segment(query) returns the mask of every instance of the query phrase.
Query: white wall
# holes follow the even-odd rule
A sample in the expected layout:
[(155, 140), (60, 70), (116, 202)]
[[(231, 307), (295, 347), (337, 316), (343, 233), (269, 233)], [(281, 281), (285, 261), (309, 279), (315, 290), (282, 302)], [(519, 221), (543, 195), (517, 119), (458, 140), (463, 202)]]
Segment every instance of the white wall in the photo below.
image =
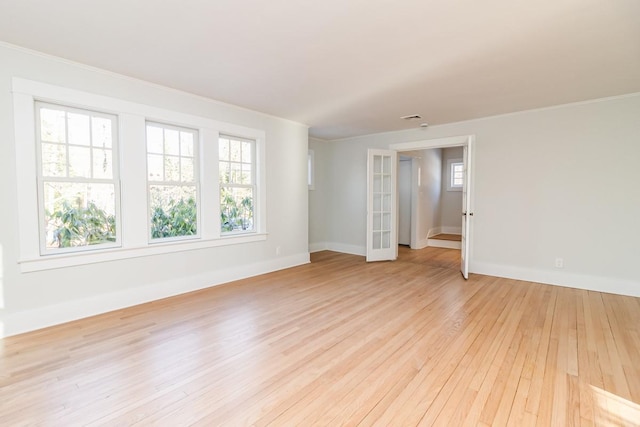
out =
[(398, 163), (398, 172), (397, 176), (398, 184), (397, 188), (398, 192), (398, 244), (407, 246), (411, 244), (412, 220), (412, 186), (413, 182), (412, 175), (412, 158), (401, 158)]
[(312, 252), (326, 249), (327, 245), (326, 241), (328, 233), (327, 223), (328, 198), (330, 195), (329, 188), (330, 182), (328, 178), (330, 173), (329, 150), (329, 146), (327, 142), (319, 139), (309, 138), (309, 149), (313, 150), (314, 154), (314, 163), (315, 181), (314, 190), (309, 190), (309, 198), (308, 202), (309, 210), (309, 250)]
[(455, 159), (462, 159), (463, 155), (463, 147), (449, 147), (442, 150), (442, 165), (441, 210), (441, 225), (444, 232), (453, 232), (460, 233), (462, 221), (461, 212), (462, 214), (462, 191), (447, 191), (447, 185), (450, 179), (450, 171), (448, 168), (448, 160)]
[[(329, 166), (335, 171), (330, 177), (328, 246), (336, 250), (345, 249), (354, 253), (364, 253), (365, 242), (366, 188), (366, 151), (368, 147), (385, 148), (394, 143), (472, 134), (476, 136), (473, 178), (474, 183), (473, 208), (475, 213), (471, 238), (471, 271), (515, 278), (640, 296), (640, 274), (636, 266), (640, 258), (640, 223), (637, 219), (640, 208), (640, 166), (640, 93), (629, 96), (557, 107), (427, 128), (366, 136), (330, 142)], [(553, 268), (556, 256), (564, 259), (564, 269)]]
[(441, 187), (442, 149), (429, 149), (420, 151), (420, 171), (421, 177), (418, 189), (418, 240), (415, 248), (422, 248), (427, 246), (427, 238), (431, 230), (439, 226), (441, 219), (440, 211), (441, 191)]
[[(0, 336), (35, 328), (235, 279), (308, 262), (307, 126), (195, 96), (0, 44), (0, 175), (0, 255)], [(263, 130), (266, 136), (267, 241), (181, 252), (22, 274), (18, 265), (18, 250), (20, 243), (18, 233), (16, 173), (11, 86), (11, 80), (14, 76), (163, 108)], [(281, 255), (275, 254), (279, 246)]]

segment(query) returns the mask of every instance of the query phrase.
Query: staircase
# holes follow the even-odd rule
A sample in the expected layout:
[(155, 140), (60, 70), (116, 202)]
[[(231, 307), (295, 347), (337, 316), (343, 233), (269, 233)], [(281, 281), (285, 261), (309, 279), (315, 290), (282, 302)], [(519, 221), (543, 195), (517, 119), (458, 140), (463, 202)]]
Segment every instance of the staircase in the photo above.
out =
[(455, 249), (461, 249), (461, 235), (457, 234), (451, 234), (441, 233), (429, 237), (427, 242), (427, 246), (433, 247), (437, 247)]

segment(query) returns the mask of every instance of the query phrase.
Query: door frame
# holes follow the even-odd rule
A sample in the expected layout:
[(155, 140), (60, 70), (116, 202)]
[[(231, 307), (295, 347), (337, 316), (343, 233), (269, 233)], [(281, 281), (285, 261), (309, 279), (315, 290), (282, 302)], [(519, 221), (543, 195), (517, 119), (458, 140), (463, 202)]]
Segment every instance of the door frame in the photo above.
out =
[[(472, 165), (475, 152), (473, 145), (475, 144), (475, 135), (461, 135), (456, 136), (397, 143), (393, 143), (389, 145), (389, 150), (393, 150), (397, 152), (439, 148), (458, 147), (458, 146), (467, 147), (467, 156), (465, 168), (468, 173), (467, 184), (468, 182), (467, 194), (471, 195), (467, 199), (467, 207), (466, 212), (461, 214), (472, 213), (465, 216), (466, 222), (463, 226), (468, 226), (468, 231), (466, 234), (466, 244), (460, 249), (467, 252), (463, 254), (464, 262), (469, 265), (472, 258), (472, 245), (473, 223), (472, 219), (474, 202), (473, 197), (475, 193), (473, 190), (473, 170)], [(396, 220), (396, 230), (397, 228), (397, 218)], [(396, 213), (398, 208), (396, 204)]]

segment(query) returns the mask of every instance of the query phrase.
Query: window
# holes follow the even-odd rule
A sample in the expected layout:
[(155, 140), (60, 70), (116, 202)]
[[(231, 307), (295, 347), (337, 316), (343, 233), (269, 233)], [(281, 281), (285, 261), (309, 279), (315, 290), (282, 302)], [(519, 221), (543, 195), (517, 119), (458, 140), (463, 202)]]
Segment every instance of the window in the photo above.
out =
[(448, 161), (448, 167), (449, 175), (448, 186), (447, 191), (462, 191), (464, 180), (464, 164), (461, 159), (453, 159)]
[(315, 155), (313, 150), (308, 150), (308, 175), (308, 189), (310, 190), (314, 190), (315, 188), (315, 163), (314, 159)]
[(242, 138), (221, 135), (219, 139), (219, 171), (220, 193), (220, 217), (222, 233), (239, 232), (254, 232), (254, 201), (256, 193), (255, 176), (255, 141)]
[[(16, 164), (17, 206), (20, 244), (18, 258), (21, 272), (28, 272), (190, 250), (262, 241), (267, 239), (265, 175), (265, 131), (120, 99), (14, 77), (12, 83)], [(229, 147), (224, 161), (220, 162), (220, 134)], [(222, 186), (218, 169), (219, 165), (228, 168)], [(228, 221), (221, 227), (221, 212), (223, 208)], [(221, 205), (220, 193), (226, 194), (226, 204)]]
[(155, 123), (147, 123), (146, 130), (147, 156), (147, 174), (149, 198), (151, 239), (158, 239), (198, 235), (197, 195), (197, 132), (189, 129)]
[(112, 115), (58, 105), (36, 102), (37, 175), (38, 179), (41, 254), (75, 251), (93, 248), (115, 246), (119, 243), (119, 203), (117, 171), (115, 160), (117, 119)]

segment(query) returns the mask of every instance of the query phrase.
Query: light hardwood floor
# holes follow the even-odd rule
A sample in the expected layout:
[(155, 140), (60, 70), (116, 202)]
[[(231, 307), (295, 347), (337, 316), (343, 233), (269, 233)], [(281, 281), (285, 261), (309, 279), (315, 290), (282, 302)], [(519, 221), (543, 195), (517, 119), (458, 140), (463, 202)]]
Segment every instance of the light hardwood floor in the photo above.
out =
[(457, 270), (459, 251), (433, 248), (417, 251), (401, 248), (399, 261), (367, 264), (362, 257), (326, 252), (313, 254), (311, 264), (0, 340), (0, 425), (199, 425), (203, 426), (268, 425), (369, 425), (392, 426), (433, 425), (557, 426), (574, 425), (639, 425), (640, 412), (640, 299), (477, 275), (465, 282)]

